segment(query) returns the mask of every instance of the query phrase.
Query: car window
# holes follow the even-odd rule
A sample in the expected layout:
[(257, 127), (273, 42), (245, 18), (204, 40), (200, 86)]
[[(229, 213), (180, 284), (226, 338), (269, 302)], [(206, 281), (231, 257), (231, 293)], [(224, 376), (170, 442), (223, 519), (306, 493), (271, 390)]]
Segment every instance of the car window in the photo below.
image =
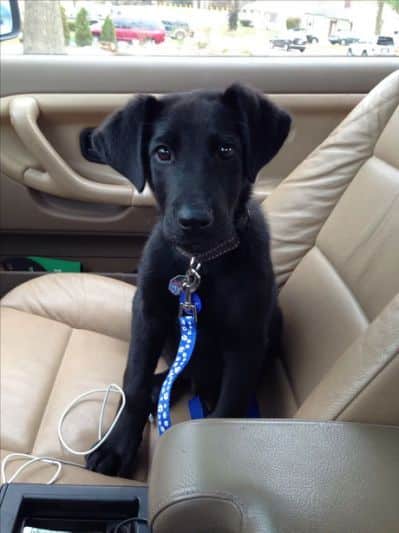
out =
[[(343, 56), (352, 55), (350, 46), (360, 42), (373, 42), (389, 48), (388, 54), (399, 56), (399, 0), (171, 0), (18, 0), (22, 18), (22, 28), (20, 37), (1, 43), (1, 54), (54, 54), (115, 56), (119, 55), (210, 56), (280, 57), (333, 56)], [(139, 31), (133, 38), (124, 42), (122, 33), (101, 31), (108, 16), (116, 30), (128, 28)], [(153, 31), (152, 35), (142, 39), (140, 31)], [(367, 56), (375, 54), (371, 49)], [(37, 31), (42, 25), (43, 31)]]
[(394, 43), (394, 41), (392, 37), (379, 37), (377, 41), (378, 46), (379, 45), (392, 46)]

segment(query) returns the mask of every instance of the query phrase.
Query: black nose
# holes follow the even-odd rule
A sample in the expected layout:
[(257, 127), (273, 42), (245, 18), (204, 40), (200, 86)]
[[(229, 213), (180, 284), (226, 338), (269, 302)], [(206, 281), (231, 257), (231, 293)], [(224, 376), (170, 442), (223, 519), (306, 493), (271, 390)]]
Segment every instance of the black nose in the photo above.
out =
[(194, 208), (183, 206), (178, 212), (177, 216), (180, 227), (186, 230), (197, 230), (204, 229), (212, 224), (213, 220), (212, 213), (208, 210), (204, 209)]

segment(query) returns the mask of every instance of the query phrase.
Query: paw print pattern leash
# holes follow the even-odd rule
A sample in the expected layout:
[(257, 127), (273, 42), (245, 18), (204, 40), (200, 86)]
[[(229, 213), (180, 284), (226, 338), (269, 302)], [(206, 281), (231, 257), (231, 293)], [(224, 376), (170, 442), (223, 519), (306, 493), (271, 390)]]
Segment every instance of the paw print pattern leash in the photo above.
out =
[(171, 427), (170, 404), (170, 400), (172, 388), (175, 381), (190, 361), (195, 347), (197, 332), (197, 315), (201, 309), (201, 301), (199, 295), (195, 292), (200, 284), (201, 278), (199, 272), (201, 265), (195, 258), (191, 258), (189, 267), (185, 275), (180, 275), (173, 278), (169, 284), (169, 289), (171, 293), (179, 297), (179, 315), (180, 331), (181, 335), (176, 357), (161, 388), (157, 409), (157, 421), (159, 434), (162, 435), (165, 431)]

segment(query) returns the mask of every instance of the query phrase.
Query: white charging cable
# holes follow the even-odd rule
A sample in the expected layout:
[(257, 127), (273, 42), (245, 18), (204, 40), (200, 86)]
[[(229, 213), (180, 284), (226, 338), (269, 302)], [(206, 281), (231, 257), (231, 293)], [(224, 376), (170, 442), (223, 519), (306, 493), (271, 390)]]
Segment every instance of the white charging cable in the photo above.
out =
[[(84, 456), (89, 454), (98, 449), (104, 443), (111, 433), (120, 417), (126, 404), (126, 397), (121, 387), (116, 384), (110, 384), (109, 387), (93, 389), (81, 394), (68, 405), (60, 417), (57, 430), (59, 439), (63, 447), (69, 452), (74, 455)], [(90, 449), (81, 451), (74, 449), (66, 443), (63, 434), (63, 425), (66, 417), (71, 410), (87, 398), (87, 397), (99, 393), (104, 393), (104, 397), (101, 408), (98, 427), (98, 441)], [(11, 483), (24, 471), (32, 465), (39, 462), (47, 464), (51, 464), (57, 467), (56, 472), (46, 484), (53, 484), (59, 477), (62, 468), (62, 464), (69, 465), (81, 468), (85, 468), (82, 464), (51, 457), (20, 453), (11, 453), (4, 458), (1, 465), (1, 483)], [(121, 398), (121, 403), (116, 415), (109, 429), (103, 435), (103, 422), (105, 410), (109, 397), (110, 393), (118, 393)], [(6, 474), (6, 469), (8, 462), (17, 459), (27, 459), (13, 474), (8, 480)]]
[[(35, 463), (39, 462), (47, 464), (51, 464), (58, 467), (57, 468), (55, 473), (46, 484), (53, 484), (59, 477), (62, 468), (62, 464), (83, 468), (81, 464), (45, 456), (37, 456), (18, 452), (9, 454), (4, 458), (1, 464), (1, 483), (12, 483), (22, 472)], [(27, 459), (14, 473), (8, 480), (6, 474), (6, 469), (8, 462), (18, 459)]]
[[(60, 417), (58, 425), (58, 438), (64, 448), (72, 454), (82, 456), (87, 455), (98, 449), (105, 441), (109, 436), (121, 415), (126, 403), (125, 395), (122, 389), (116, 384), (111, 384), (106, 388), (93, 389), (85, 393), (81, 394), (68, 405)], [(66, 417), (73, 408), (87, 397), (97, 393), (101, 393), (101, 392), (105, 393), (100, 413), (98, 428), (98, 442), (93, 446), (87, 450), (80, 451), (72, 448), (65, 442), (62, 431), (63, 424)], [(121, 397), (121, 404), (115, 417), (111, 425), (103, 436), (103, 421), (105, 408), (108, 400), (110, 392), (119, 393)]]

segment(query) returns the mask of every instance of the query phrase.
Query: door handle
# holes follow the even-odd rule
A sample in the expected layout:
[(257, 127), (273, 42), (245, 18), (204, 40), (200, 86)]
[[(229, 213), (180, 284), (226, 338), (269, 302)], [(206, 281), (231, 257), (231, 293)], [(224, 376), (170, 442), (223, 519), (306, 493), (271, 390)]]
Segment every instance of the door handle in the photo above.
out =
[(12, 99), (9, 110), (11, 122), (18, 136), (25, 147), (35, 158), (44, 170), (40, 170), (33, 168), (27, 168), (24, 172), (24, 184), (34, 189), (65, 198), (89, 202), (128, 206), (133, 205), (134, 191), (133, 186), (128, 183), (119, 185), (101, 183), (90, 180), (80, 175), (71, 168), (50, 144), (39, 128), (37, 120), (40, 114), (40, 108), (36, 98), (29, 96), (19, 96)]

